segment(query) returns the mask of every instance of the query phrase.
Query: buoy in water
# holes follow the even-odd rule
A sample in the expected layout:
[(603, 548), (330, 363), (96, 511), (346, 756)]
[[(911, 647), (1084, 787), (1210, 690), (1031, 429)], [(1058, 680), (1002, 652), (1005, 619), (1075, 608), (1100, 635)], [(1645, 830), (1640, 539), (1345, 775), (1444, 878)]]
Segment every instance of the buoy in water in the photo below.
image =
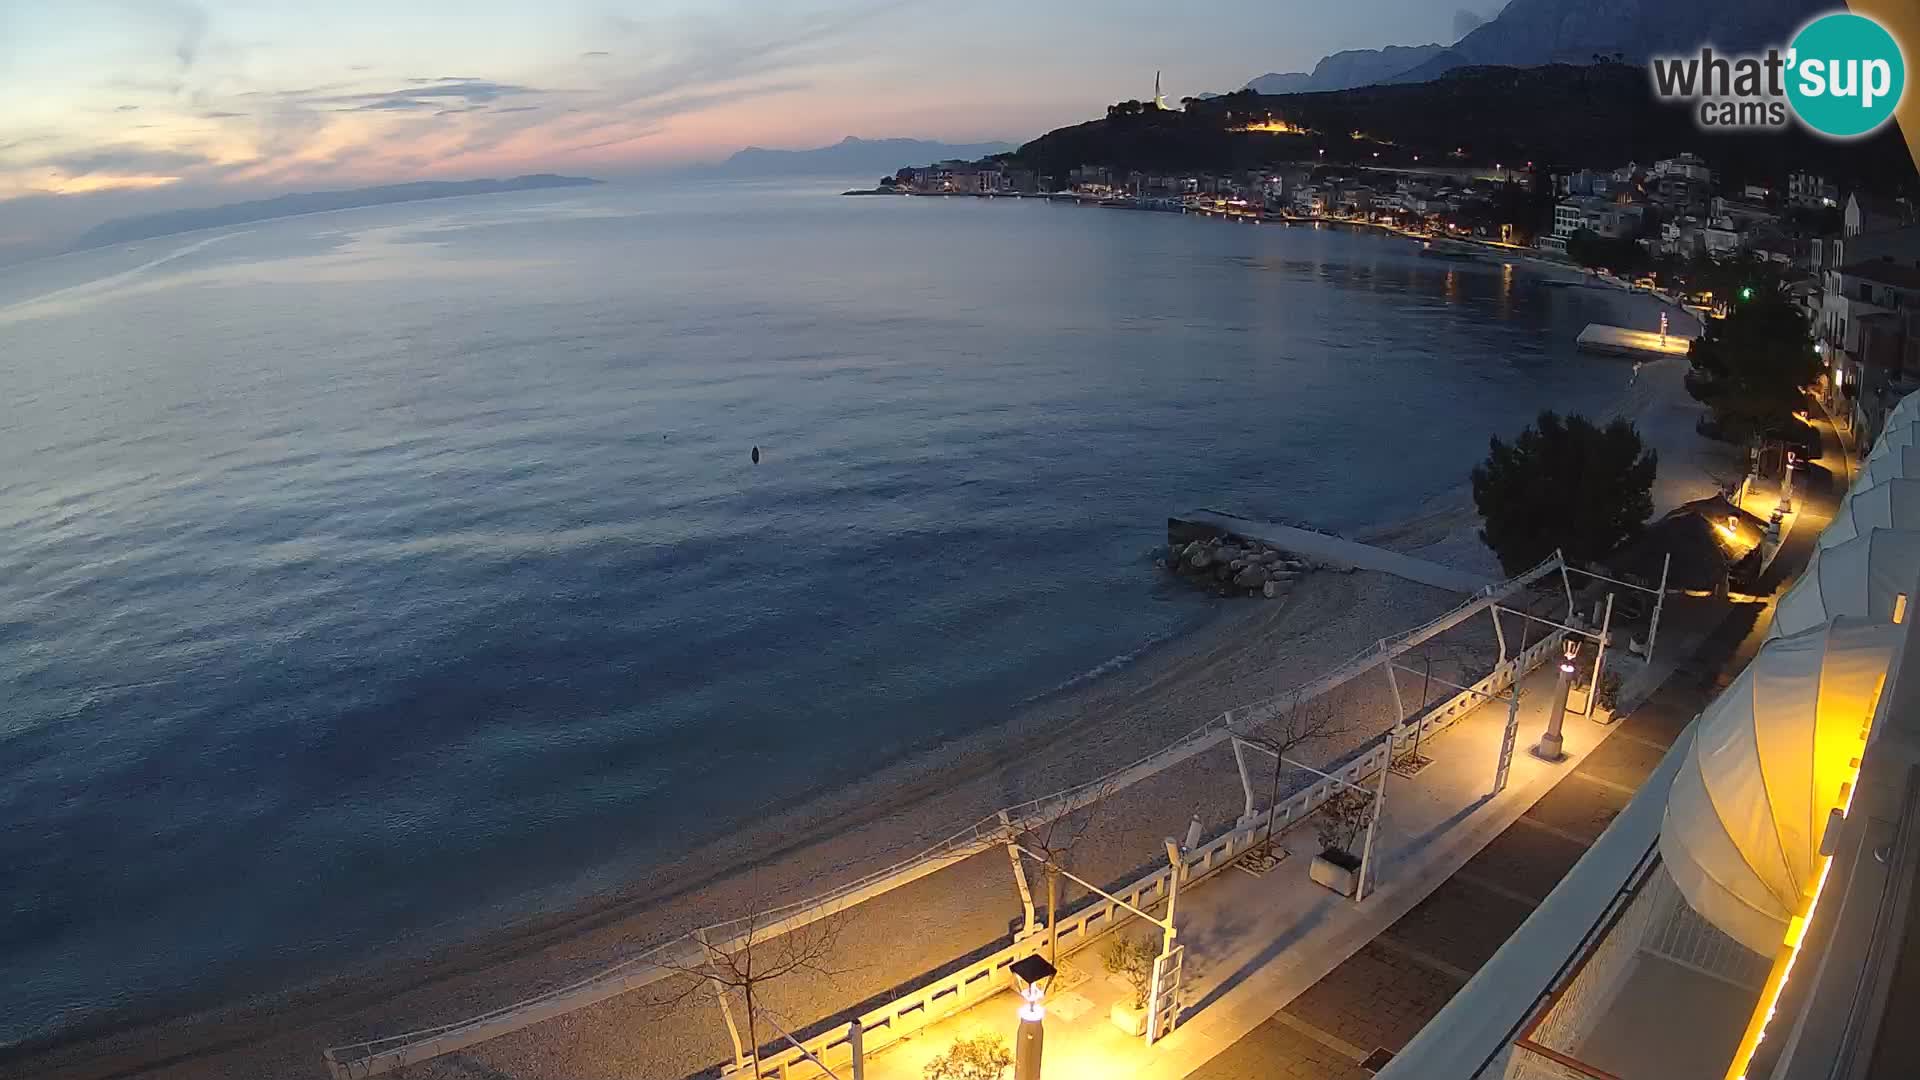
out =
[(761, 456), (759, 447), (757, 445), (752, 448), (751, 455), (751, 462), (757, 465), (760, 461)]

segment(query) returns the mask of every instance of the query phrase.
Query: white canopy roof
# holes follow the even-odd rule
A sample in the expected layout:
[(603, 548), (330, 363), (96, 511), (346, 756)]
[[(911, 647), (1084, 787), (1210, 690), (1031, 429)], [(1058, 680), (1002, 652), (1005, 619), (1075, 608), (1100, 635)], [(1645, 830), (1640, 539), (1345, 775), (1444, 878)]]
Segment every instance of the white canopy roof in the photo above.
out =
[(1822, 549), (1844, 543), (1874, 528), (1920, 529), (1920, 473), (1911, 478), (1894, 478), (1853, 491), (1843, 501), (1832, 520), (1816, 540)]
[(1904, 397), (1888, 412), (1883, 425), (1883, 430), (1902, 424), (1920, 420), (1920, 392), (1913, 392)]
[[(1873, 528), (1853, 538), (1816, 549), (1812, 562), (1777, 604), (1768, 637), (1791, 635), (1820, 625), (1837, 616), (1854, 616), (1873, 623), (1904, 621), (1904, 606), (1897, 600), (1904, 595), (1910, 603), (1920, 581), (1920, 531)], [(1897, 608), (1901, 609), (1902, 619), (1895, 618)]]
[(1862, 464), (1859, 475), (1850, 494), (1892, 479), (1911, 477), (1920, 478), (1920, 446), (1906, 446), (1888, 447), (1878, 444), (1875, 450)]
[(1840, 785), (1853, 775), (1852, 763), (1865, 749), (1860, 736), (1871, 716), (1901, 631), (1844, 617), (1824, 626), (1767, 641), (1754, 659), (1698, 719), (1694, 739), (1670, 789), (1659, 845), (1665, 864), (1691, 907), (1721, 930), (1763, 956), (1778, 952), (1791, 918), (1803, 908), (1803, 894), (1814, 886), (1821, 843), (1830, 811), (1840, 804)]
[[(1899, 416), (1890, 413), (1880, 435), (1868, 453), (1869, 459), (1899, 448), (1920, 445), (1920, 407), (1913, 411)], [(1906, 405), (1906, 399), (1903, 400), (1899, 408)]]

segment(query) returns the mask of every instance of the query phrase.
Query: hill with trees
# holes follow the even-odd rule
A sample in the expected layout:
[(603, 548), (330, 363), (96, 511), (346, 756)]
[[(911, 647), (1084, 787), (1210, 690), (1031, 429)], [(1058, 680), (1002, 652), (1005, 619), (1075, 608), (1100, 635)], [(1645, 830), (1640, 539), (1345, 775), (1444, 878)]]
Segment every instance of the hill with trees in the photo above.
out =
[[(1617, 167), (1631, 161), (1645, 165), (1687, 150), (1699, 153), (1720, 171), (1723, 184), (1782, 183), (1788, 172), (1812, 168), (1849, 190), (1857, 187), (1892, 195), (1914, 187), (1914, 166), (1893, 124), (1871, 138), (1848, 143), (1824, 141), (1795, 128), (1780, 132), (1708, 133), (1697, 128), (1689, 109), (1655, 100), (1645, 68), (1605, 61), (1595, 64), (1464, 68), (1427, 83), (1369, 86), (1328, 93), (1262, 95), (1249, 90), (1187, 102), (1185, 110), (1159, 110), (1123, 102), (1104, 119), (1058, 129), (1020, 147), (1017, 158), (1043, 175), (1062, 177), (1074, 167), (1088, 164), (1152, 172), (1226, 172), (1304, 161), (1377, 167), (1428, 167), (1534, 163), (1543, 168)], [(1304, 134), (1240, 130), (1252, 123), (1289, 125)]]

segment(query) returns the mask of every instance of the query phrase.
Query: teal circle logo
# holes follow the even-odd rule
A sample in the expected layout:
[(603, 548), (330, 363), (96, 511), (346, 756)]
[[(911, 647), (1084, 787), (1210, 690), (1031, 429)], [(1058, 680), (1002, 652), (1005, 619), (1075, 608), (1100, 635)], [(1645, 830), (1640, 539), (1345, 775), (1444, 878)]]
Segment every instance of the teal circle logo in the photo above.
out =
[(1838, 138), (1850, 138), (1874, 132), (1891, 117), (1905, 90), (1905, 65), (1902, 51), (1892, 35), (1873, 19), (1852, 13), (1834, 13), (1807, 23), (1791, 43), (1787, 89), (1788, 101), (1803, 123), (1818, 133)]

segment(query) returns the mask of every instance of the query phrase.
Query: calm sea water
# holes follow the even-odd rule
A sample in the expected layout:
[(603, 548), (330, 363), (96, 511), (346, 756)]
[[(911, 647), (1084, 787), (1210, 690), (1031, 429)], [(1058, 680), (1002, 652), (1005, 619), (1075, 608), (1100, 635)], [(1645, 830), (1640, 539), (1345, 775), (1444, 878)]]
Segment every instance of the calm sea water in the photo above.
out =
[(1461, 480), (1487, 440), (1543, 406), (1598, 407), (1625, 381), (1618, 366), (1573, 358), (1574, 334), (1608, 314), (1581, 290), (1545, 290), (1519, 269), (1421, 259), (1403, 239), (1001, 201), (839, 198), (831, 186), (530, 193), (365, 210), (152, 241), (0, 271), (0, 962), (0, 1044), (97, 1017), (273, 988), (356, 962), (394, 940), (432, 941), (582, 898), (757, 805), (798, 799), (844, 778), (849, 754), (901, 754), (997, 721), (1021, 702), (1194, 624), (1205, 601), (1159, 584), (1149, 560), (1170, 511), (1206, 505), (1361, 529)]

